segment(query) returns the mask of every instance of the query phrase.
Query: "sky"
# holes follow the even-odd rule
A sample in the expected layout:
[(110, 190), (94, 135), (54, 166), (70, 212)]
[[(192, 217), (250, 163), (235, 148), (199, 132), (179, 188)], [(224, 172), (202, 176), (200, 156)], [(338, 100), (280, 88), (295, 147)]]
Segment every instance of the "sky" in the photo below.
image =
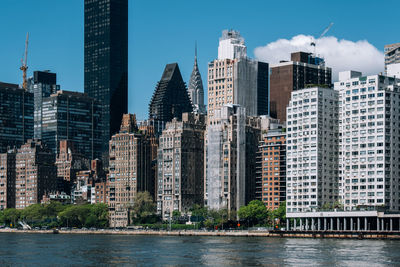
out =
[[(310, 49), (309, 42), (313, 37), (318, 37), (331, 22), (335, 23), (327, 34), (317, 42), (317, 53), (325, 57), (327, 66), (332, 67), (335, 79), (337, 72), (350, 69), (359, 70), (368, 75), (383, 71), (383, 48), (385, 44), (400, 42), (398, 11), (400, 7), (400, 1), (341, 1), (257, 1), (215, 0), (189, 1), (185, 0), (153, 1), (143, 1), (129, 0), (129, 100), (129, 112), (137, 114), (138, 120), (146, 119), (148, 115), (148, 105), (156, 85), (167, 63), (178, 62), (184, 80), (188, 82), (193, 67), (195, 41), (198, 46), (198, 61), (205, 88), (206, 82), (207, 63), (217, 57), (218, 41), (223, 29), (237, 29), (245, 39), (248, 51), (248, 56), (272, 63), (276, 63), (282, 59), (289, 59), (291, 51)], [(29, 32), (28, 77), (35, 70), (50, 70), (57, 73), (58, 82), (64, 90), (79, 91), (83, 92), (83, 40), (84, 36), (83, 27), (84, 13), (82, 0), (0, 0), (0, 81), (22, 84), (22, 74), (19, 69), (24, 51), (26, 33)]]

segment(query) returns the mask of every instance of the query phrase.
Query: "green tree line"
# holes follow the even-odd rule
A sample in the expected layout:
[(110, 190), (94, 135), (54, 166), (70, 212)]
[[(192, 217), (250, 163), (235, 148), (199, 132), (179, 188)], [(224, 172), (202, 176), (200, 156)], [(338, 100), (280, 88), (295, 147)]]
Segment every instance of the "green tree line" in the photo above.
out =
[(253, 200), (247, 205), (240, 208), (238, 212), (238, 215), (241, 221), (243, 221), (248, 227), (257, 226), (267, 226), (269, 227), (278, 225), (285, 224), (286, 216), (286, 202), (282, 202), (278, 208), (274, 210), (270, 210), (266, 208), (263, 202), (259, 200)]
[(0, 211), (0, 224), (13, 227), (18, 227), (18, 221), (24, 221), (32, 227), (38, 227), (47, 226), (51, 228), (56, 227), (92, 227), (103, 228), (108, 226), (108, 208), (106, 204), (91, 204), (77, 205), (69, 204), (65, 205), (58, 202), (52, 202), (49, 204), (36, 204), (29, 206), (24, 209), (17, 209), (11, 208)]
[[(279, 226), (285, 223), (286, 217), (286, 203), (284, 202), (280, 205), (278, 209), (272, 210), (267, 209), (262, 201), (258, 200), (253, 200), (247, 205), (240, 208), (237, 213), (233, 211), (229, 212), (225, 209), (219, 210), (215, 210), (199, 205), (195, 205), (190, 209), (191, 220), (195, 225), (193, 226), (185, 225), (186, 220), (181, 219), (184, 217), (179, 211), (172, 212), (171, 228), (201, 228), (216, 229), (237, 228), (238, 224), (237, 220), (239, 217), (239, 222), (240, 228), (256, 226), (268, 226), (266, 227)], [(158, 229), (165, 229), (170, 222), (162, 221), (161, 217), (156, 214), (156, 205), (148, 192), (139, 192), (136, 196), (133, 206), (131, 208), (131, 224), (136, 225), (141, 225), (149, 228)]]

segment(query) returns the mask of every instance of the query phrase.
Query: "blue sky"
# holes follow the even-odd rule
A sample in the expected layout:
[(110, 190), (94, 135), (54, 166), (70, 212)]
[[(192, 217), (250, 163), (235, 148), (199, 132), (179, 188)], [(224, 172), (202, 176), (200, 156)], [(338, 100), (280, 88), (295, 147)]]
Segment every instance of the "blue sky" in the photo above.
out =
[[(300, 34), (317, 36), (332, 21), (334, 25), (327, 35), (351, 41), (367, 40), (370, 44), (382, 51), (384, 44), (400, 42), (398, 11), (400, 10), (400, 1), (224, 1), (188, 1), (181, 0), (159, 1), (133, 1), (129, 0), (129, 112), (137, 114), (139, 119), (147, 118), (148, 104), (157, 82), (161, 77), (165, 64), (178, 61), (184, 80), (188, 81), (193, 66), (194, 42), (198, 42), (198, 61), (205, 85), (207, 63), (217, 57), (218, 39), (223, 29), (235, 29), (240, 31), (246, 42), (249, 56), (254, 57), (254, 48), (266, 45), (281, 38), (288, 39)], [(28, 76), (35, 70), (51, 70), (57, 73), (62, 90), (83, 91), (83, 0), (0, 0), (0, 14), (0, 82), (22, 83), (22, 76), (19, 66), (23, 52), (26, 33), (30, 33), (28, 64)]]

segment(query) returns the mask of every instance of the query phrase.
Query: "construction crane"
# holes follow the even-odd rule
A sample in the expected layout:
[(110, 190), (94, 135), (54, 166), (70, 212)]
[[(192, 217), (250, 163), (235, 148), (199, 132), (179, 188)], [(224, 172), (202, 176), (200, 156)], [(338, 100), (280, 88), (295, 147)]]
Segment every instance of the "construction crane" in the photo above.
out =
[(22, 70), (23, 74), (23, 89), (27, 90), (27, 70), (28, 68), (27, 63), (28, 45), (29, 33), (27, 33), (25, 45), (25, 50), (23, 58), (21, 60), (21, 65), (20, 70)]
[(316, 57), (316, 45), (317, 41), (323, 37), (330, 29), (333, 25), (334, 23), (332, 22), (328, 25), (330, 26), (327, 26), (318, 38), (313, 40), (310, 44), (310, 45), (314, 47), (314, 54)]

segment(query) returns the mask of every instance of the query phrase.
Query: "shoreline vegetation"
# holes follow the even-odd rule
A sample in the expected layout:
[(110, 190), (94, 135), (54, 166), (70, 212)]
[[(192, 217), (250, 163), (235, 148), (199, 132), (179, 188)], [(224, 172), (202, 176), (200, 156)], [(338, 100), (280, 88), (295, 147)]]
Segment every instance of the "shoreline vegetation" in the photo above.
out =
[[(130, 208), (128, 229), (145, 229), (158, 231), (159, 230), (206, 230), (210, 231), (215, 230), (247, 230), (257, 227), (265, 230), (280, 229), (284, 227), (285, 217), (285, 202), (277, 209), (273, 211), (268, 210), (262, 202), (258, 200), (253, 200), (247, 205), (240, 208), (237, 213), (232, 211), (222, 210), (213, 210), (203, 206), (197, 205), (193, 205), (190, 212), (182, 214), (181, 212), (175, 210), (169, 220), (163, 220), (157, 212), (156, 205), (148, 192), (139, 192), (136, 196), (133, 204)], [(34, 204), (22, 209), (9, 208), (4, 210), (0, 210), (0, 228), (10, 227), (11, 228), (19, 228), (25, 230), (33, 229), (37, 230), (60, 229), (113, 229), (120, 226), (110, 220), (108, 206), (105, 204), (64, 204), (57, 202), (51, 202), (47, 204)]]
[(164, 230), (144, 230), (114, 229), (84, 230), (80, 229), (66, 230), (22, 230), (14, 228), (4, 228), (0, 230), (0, 235), (3, 233), (17, 233), (38, 234), (67, 234), (90, 235), (118, 235), (141, 236), (145, 235), (152, 236), (194, 236), (245, 237), (256, 237), (279, 238), (325, 238), (348, 239), (381, 239), (400, 240), (400, 232), (365, 231), (358, 232), (354, 231), (341, 232), (329, 231), (324, 232), (308, 231), (299, 231), (295, 232), (291, 231), (280, 231), (236, 230), (218, 230), (214, 231), (202, 230), (174, 230), (170, 231)]
[(23, 225), (29, 225), (29, 227), (47, 227), (48, 229), (52, 229), (62, 227), (78, 227), (76, 228), (89, 227), (104, 228), (108, 227), (108, 207), (104, 204), (84, 204), (80, 205), (68, 204), (62, 204), (58, 202), (52, 202), (49, 204), (34, 204), (29, 206), (24, 209), (20, 209), (10, 208), (0, 211), (0, 227), (7, 227), (14, 228), (23, 227)]

